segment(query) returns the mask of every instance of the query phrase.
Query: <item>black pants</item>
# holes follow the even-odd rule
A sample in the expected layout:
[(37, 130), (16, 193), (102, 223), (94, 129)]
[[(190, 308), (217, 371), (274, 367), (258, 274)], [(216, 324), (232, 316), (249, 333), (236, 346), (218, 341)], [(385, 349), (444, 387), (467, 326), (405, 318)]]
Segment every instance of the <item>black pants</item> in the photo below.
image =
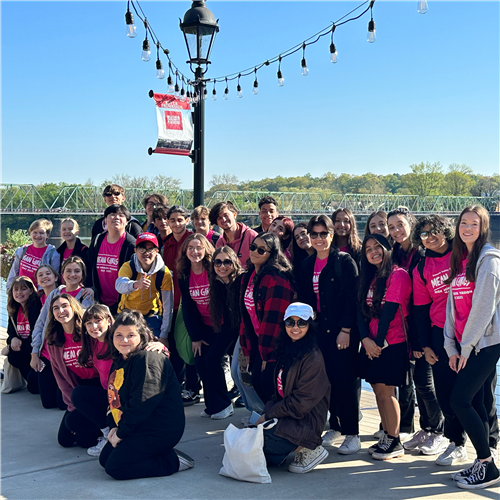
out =
[(61, 391), (58, 386), (52, 370), (50, 361), (43, 357), (39, 358), (45, 363), (45, 368), (37, 374), (41, 401), (44, 408), (49, 409), (57, 407), (62, 410), (66, 410), (67, 406), (64, 402)]
[(99, 429), (107, 428), (106, 410), (107, 412), (108, 402), (107, 391), (103, 390), (101, 383), (99, 386), (88, 386), (82, 385), (74, 388), (71, 395), (72, 402), (76, 409), (82, 414)]
[(358, 376), (358, 366), (357, 362), (359, 342), (359, 337), (354, 330), (351, 334), (349, 347), (339, 351), (336, 342), (337, 335), (321, 332), (318, 339), (318, 344), (323, 355), (327, 374), (331, 385), (330, 408), (330, 428), (341, 432), (342, 435), (359, 435), (359, 395), (361, 381)]
[(172, 322), (170, 331), (168, 335), (168, 346), (170, 354), (170, 361), (176, 374), (179, 384), (183, 384), (185, 378), (185, 389), (190, 390), (196, 394), (198, 394), (201, 389), (200, 381), (197, 370), (195, 365), (185, 364), (184, 360), (181, 358), (177, 350), (174, 336), (175, 322), (178, 311), (173, 311)]
[(115, 448), (108, 442), (104, 447), (99, 458), (99, 463), (112, 478), (120, 480), (153, 477), (169, 476), (179, 470), (179, 461), (173, 448), (179, 441), (182, 435), (176, 438), (163, 435), (159, 429), (157, 434), (153, 440), (148, 436), (144, 437), (141, 433), (133, 434), (122, 440)]
[(263, 433), (264, 437), (264, 441), (263, 450), (268, 466), (279, 466), (291, 452), (298, 448), (297, 445), (281, 437), (275, 435), (276, 426), (269, 429), (264, 429)]
[(449, 366), (449, 359), (444, 347), (444, 338), (443, 329), (436, 326), (432, 328), (431, 347), (439, 360), (432, 366), (437, 399), (444, 416), (444, 436), (458, 446), (463, 446), (466, 439), (466, 435), (464, 429), (450, 403), (451, 394), (456, 381), (457, 375)]
[(497, 447), (499, 435), (499, 428), (495, 394), (497, 382), (497, 372), (495, 368), (486, 381), (484, 388), (484, 404), (489, 416), (489, 447), (496, 449)]
[(264, 370), (262, 370), (262, 360), (259, 349), (255, 347), (252, 354), (253, 358), (251, 366), (251, 376), (252, 384), (259, 397), (264, 404), (265, 405), (274, 396), (276, 381), (274, 378), (276, 363), (275, 361), (268, 361)]
[(208, 338), (203, 340), (209, 344), (207, 345), (202, 344), (201, 351), (201, 355), (195, 356), (195, 365), (198, 373), (202, 380), (206, 411), (207, 414), (212, 415), (221, 411), (229, 406), (231, 402), (227, 392), (224, 370), (222, 366), (222, 359), (238, 333), (226, 327), (216, 334), (212, 329), (212, 335)]
[(500, 357), (500, 343), (471, 353), (465, 366), (458, 374), (451, 396), (451, 405), (470, 438), (479, 459), (486, 459), (491, 455), (489, 447), (489, 413), (484, 405), (484, 391), (491, 391), (491, 373), (496, 369), (496, 365)]
[(31, 394), (39, 394), (38, 380), (36, 376), (33, 376), (37, 373), (30, 366), (32, 348), (31, 347), (31, 335), (26, 339), (22, 340), (20, 351), (15, 351), (11, 348), (10, 348), (7, 356), (9, 363), (20, 371), (22, 376), (27, 382), (27, 389)]

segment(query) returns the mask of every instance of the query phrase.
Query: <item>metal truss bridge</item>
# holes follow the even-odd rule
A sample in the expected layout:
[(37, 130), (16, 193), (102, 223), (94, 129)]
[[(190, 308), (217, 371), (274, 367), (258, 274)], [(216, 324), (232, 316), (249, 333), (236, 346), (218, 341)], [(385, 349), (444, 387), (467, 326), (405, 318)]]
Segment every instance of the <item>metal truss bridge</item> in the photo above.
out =
[[(297, 217), (323, 213), (330, 214), (339, 207), (348, 208), (356, 215), (367, 215), (374, 211), (383, 210), (387, 212), (401, 206), (406, 206), (416, 215), (437, 212), (450, 215), (458, 215), (464, 207), (474, 204), (483, 205), (488, 211), (500, 211), (499, 197), (469, 197), (435, 196), (420, 197), (415, 195), (348, 194), (338, 194), (334, 193), (327, 195), (311, 192), (228, 191), (217, 191), (206, 197), (206, 205), (211, 208), (216, 202), (229, 200), (234, 203), (242, 216), (252, 216), (258, 214), (258, 202), (263, 196), (272, 195), (277, 201), (280, 214)], [(106, 208), (102, 195), (102, 187), (90, 186), (66, 186), (54, 192), (47, 192), (47, 187), (28, 184), (0, 184), (0, 214), (19, 214), (54, 215), (58, 213), (62, 215), (100, 215)], [(170, 206), (176, 204), (184, 206), (189, 210), (193, 208), (193, 190), (157, 190), (167, 197)], [(152, 190), (136, 188), (126, 189), (126, 204), (133, 214), (145, 214), (141, 199)]]

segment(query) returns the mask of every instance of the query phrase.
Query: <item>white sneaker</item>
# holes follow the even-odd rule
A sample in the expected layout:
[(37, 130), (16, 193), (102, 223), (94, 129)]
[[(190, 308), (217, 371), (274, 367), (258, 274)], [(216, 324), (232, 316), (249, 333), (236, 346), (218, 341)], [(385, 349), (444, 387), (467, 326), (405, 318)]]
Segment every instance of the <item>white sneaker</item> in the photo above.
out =
[(211, 418), (211, 414), (210, 416), (206, 411), (207, 410), (203, 410), (200, 414), (200, 417), (205, 418)]
[(452, 473), (450, 478), (454, 481), (459, 481), (475, 472), (478, 467), (479, 467), (480, 463), (479, 459), (476, 458), (472, 465), (469, 467), (458, 472)]
[(288, 470), (294, 473), (307, 473), (313, 469), (328, 457), (328, 451), (321, 446), (319, 446), (313, 450), (303, 448), (300, 453), (297, 453), (294, 461), (289, 465)]
[(449, 442), (447, 438), (440, 434), (431, 433), (428, 438), (423, 445), (419, 448), (421, 453), (425, 455), (436, 455), (442, 453), (447, 447)]
[(405, 449), (410, 451), (418, 449), (424, 444), (429, 437), (429, 433), (422, 429), (414, 434), (412, 438), (404, 442), (403, 446)]
[(174, 450), (179, 460), (179, 472), (182, 471), (190, 469), (194, 467), (194, 459), (188, 455), (174, 448)]
[(407, 440), (411, 437), (412, 437), (414, 433), (408, 433), (400, 432), (399, 437), (401, 443), (405, 442)]
[(385, 434), (384, 430), (382, 429), (380, 429), (373, 433), (373, 437), (377, 438), (378, 439), (382, 438)]
[(232, 404), (229, 405), (229, 406), (219, 412), (215, 413), (216, 414), (211, 415), (211, 419), (218, 420), (224, 419), (232, 415), (233, 415), (234, 411)]
[(341, 436), (342, 436), (340, 431), (332, 430), (328, 430), (323, 436), (322, 446), (332, 446), (336, 441), (340, 440)]
[(357, 453), (361, 448), (361, 442), (359, 436), (355, 435), (347, 435), (344, 440), (343, 444), (337, 450), (339, 454), (347, 455)]
[(442, 466), (448, 466), (457, 464), (465, 462), (468, 458), (467, 451), (465, 446), (456, 446), (454, 442), (450, 442), (447, 448), (436, 460), (436, 464)]
[(490, 446), (490, 450), (493, 461), (496, 462), (498, 461), (498, 450), (495, 448), (491, 448)]
[(88, 456), (89, 455), (93, 457), (99, 457), (102, 450), (108, 441), (108, 439), (104, 437), (99, 437), (98, 439), (98, 443), (94, 446), (87, 449)]

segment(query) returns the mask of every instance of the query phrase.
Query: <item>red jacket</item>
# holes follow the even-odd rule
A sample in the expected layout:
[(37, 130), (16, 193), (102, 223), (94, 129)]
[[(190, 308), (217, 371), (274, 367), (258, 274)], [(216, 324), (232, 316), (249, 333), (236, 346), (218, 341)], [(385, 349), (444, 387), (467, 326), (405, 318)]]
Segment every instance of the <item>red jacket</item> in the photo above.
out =
[(260, 323), (259, 336), (257, 337), (244, 302), (245, 291), (253, 271), (251, 268), (243, 277), (241, 282), (240, 307), (242, 321), (240, 327), (240, 343), (245, 355), (252, 357), (252, 351), (257, 345), (263, 361), (274, 361), (272, 354), (275, 348), (277, 339), (280, 333), (285, 311), (292, 301), (294, 293), (288, 276), (284, 273), (277, 271), (262, 275), (257, 274), (257, 278), (254, 287), (254, 298), (256, 315)]

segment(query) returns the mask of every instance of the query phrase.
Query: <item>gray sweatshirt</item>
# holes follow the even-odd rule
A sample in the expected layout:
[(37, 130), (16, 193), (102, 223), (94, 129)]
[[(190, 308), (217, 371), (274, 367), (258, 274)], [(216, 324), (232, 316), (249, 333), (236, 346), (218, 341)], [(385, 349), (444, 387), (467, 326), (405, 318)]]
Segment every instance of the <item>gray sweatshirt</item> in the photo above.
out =
[[(462, 357), (468, 358), (474, 348), (477, 353), (483, 348), (495, 345), (500, 343), (500, 251), (486, 243), (482, 249), (476, 267), (476, 276), (475, 287), (472, 298), (472, 305), (460, 344)], [(451, 287), (450, 288), (447, 302), (446, 319), (444, 330), (444, 347), (449, 357), (459, 354), (455, 344), (455, 305)]]

